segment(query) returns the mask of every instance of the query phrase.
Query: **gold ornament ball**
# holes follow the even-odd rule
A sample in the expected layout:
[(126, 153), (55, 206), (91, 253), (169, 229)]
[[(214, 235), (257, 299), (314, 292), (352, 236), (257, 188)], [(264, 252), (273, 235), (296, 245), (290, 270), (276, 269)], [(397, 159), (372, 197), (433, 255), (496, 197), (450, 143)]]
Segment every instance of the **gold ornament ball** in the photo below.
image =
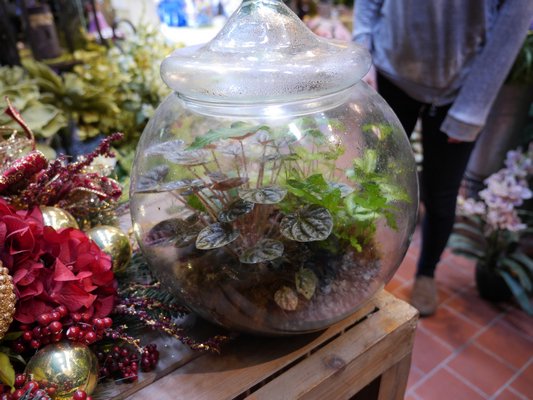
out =
[(86, 235), (91, 239), (106, 253), (111, 256), (113, 267), (113, 272), (118, 273), (122, 272), (127, 268), (132, 256), (132, 248), (128, 236), (118, 228), (111, 226), (101, 225), (86, 231)]
[(79, 229), (78, 223), (74, 217), (68, 212), (60, 208), (54, 207), (44, 206), (40, 207), (43, 216), (44, 226), (50, 226), (56, 230), (63, 228), (74, 228)]
[(48, 345), (40, 350), (31, 358), (26, 367), (25, 373), (30, 374), (35, 381), (43, 381), (57, 385), (57, 390), (54, 399), (59, 400), (71, 399), (75, 391), (79, 389), (85, 391), (89, 396), (94, 390), (98, 381), (98, 362), (94, 353), (86, 346), (80, 343), (63, 342)]
[(15, 312), (16, 296), (14, 290), (15, 289), (10, 275), (8, 269), (3, 267), (0, 261), (0, 340), (3, 338), (11, 323)]

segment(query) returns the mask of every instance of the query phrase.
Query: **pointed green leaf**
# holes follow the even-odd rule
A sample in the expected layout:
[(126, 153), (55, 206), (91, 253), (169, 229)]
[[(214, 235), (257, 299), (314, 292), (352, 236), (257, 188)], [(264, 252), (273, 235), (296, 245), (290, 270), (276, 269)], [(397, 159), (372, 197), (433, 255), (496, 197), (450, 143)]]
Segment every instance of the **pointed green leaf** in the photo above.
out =
[(271, 129), (265, 125), (252, 125), (242, 122), (237, 122), (228, 127), (209, 130), (205, 135), (196, 137), (192, 144), (188, 148), (188, 150), (194, 150), (201, 149), (210, 144), (221, 140), (233, 138), (236, 139), (241, 140), (250, 135), (252, 135), (259, 131), (263, 130), (268, 132)]
[(280, 257), (283, 253), (284, 249), (283, 243), (276, 240), (270, 239), (261, 239), (253, 248), (245, 249), (239, 258), (242, 263), (249, 264), (253, 264), (273, 260)]
[(497, 271), (499, 275), (503, 278), (509, 287), (515, 298), (525, 312), (526, 312), (530, 315), (533, 315), (533, 307), (529, 298), (524, 288), (517, 282), (513, 278), (509, 273), (503, 270), (499, 269)]
[(509, 257), (513, 259), (525, 266), (528, 270), (531, 275), (533, 275), (533, 260), (524, 253), (520, 251), (514, 251)]
[(3, 353), (0, 353), (0, 382), (11, 387), (14, 387), (15, 379), (15, 372), (7, 354)]
[(531, 292), (532, 290), (532, 283), (527, 273), (522, 265), (512, 259), (508, 258), (503, 258), (501, 261), (502, 265), (504, 265), (509, 268), (510, 272), (517, 277), (520, 283), (526, 291)]

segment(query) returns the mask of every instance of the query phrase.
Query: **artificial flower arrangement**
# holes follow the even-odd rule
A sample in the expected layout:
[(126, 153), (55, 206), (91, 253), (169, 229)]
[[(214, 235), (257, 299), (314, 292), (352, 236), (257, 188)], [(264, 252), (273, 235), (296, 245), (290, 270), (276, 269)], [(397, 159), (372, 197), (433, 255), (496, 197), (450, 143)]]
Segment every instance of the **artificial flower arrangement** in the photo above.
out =
[[(64, 156), (50, 162), (35, 147), (33, 132), (11, 104), (5, 111), (22, 129), (25, 134), (22, 138), (17, 130), (3, 130), (11, 133), (10, 139), (0, 142), (0, 161), (3, 166), (0, 170), (0, 400), (65, 399), (88, 400), (98, 381), (109, 378), (123, 382), (132, 382), (138, 379), (140, 371), (149, 371), (155, 368), (160, 355), (155, 344), (141, 345), (141, 340), (130, 333), (131, 329), (141, 324), (171, 335), (194, 349), (218, 351), (221, 344), (230, 337), (220, 335), (200, 341), (190, 338), (175, 322), (176, 316), (182, 316), (188, 312), (158, 288), (159, 284), (149, 274), (143, 260), (136, 254), (127, 272), (120, 274), (115, 267), (114, 255), (100, 248), (90, 230), (82, 231), (77, 226), (88, 227), (103, 221), (94, 218), (100, 208), (107, 215), (111, 215), (121, 194), (121, 187), (115, 180), (90, 167), (98, 157), (112, 157), (111, 143), (121, 138), (121, 134), (114, 134), (103, 140), (95, 151), (71, 163)], [(48, 219), (50, 207), (57, 213), (73, 214), (69, 225), (54, 226)], [(59, 356), (69, 360), (69, 370), (65, 371), (65, 364), (53, 363)], [(139, 276), (143, 277), (142, 283), (135, 280)]]
[[(533, 307), (530, 298), (533, 293), (533, 260), (524, 250), (520, 240), (531, 232), (530, 224), (532, 212), (524, 209), (524, 201), (531, 199), (533, 194), (530, 188), (530, 179), (533, 172), (533, 143), (526, 151), (514, 150), (507, 152), (505, 167), (485, 179), (486, 188), (479, 193), (480, 200), (459, 198), (458, 212), (460, 219), (455, 225), (454, 231), (448, 244), (454, 252), (476, 260), (476, 283), (481, 296), (490, 300), (503, 300), (513, 296), (525, 312), (533, 315)], [(506, 284), (502, 288), (496, 289), (490, 276), (496, 276)]]

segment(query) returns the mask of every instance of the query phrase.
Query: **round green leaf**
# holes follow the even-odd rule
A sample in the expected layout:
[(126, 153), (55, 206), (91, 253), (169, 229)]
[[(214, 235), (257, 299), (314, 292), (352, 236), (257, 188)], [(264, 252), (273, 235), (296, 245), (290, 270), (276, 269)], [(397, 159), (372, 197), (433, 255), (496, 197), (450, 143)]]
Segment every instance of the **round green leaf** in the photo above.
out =
[(285, 196), (288, 190), (275, 186), (266, 186), (261, 188), (251, 189), (239, 189), (239, 197), (244, 200), (259, 204), (274, 204), (279, 203)]
[(273, 260), (280, 257), (283, 253), (284, 249), (283, 243), (276, 240), (270, 239), (261, 239), (254, 247), (244, 250), (239, 259), (242, 263), (249, 264), (253, 264)]
[(298, 297), (294, 290), (286, 286), (285, 286), (275, 292), (274, 299), (278, 306), (284, 310), (289, 311), (293, 311), (297, 309), (298, 303)]
[(222, 223), (215, 223), (206, 227), (200, 231), (196, 240), (196, 248), (203, 250), (207, 250), (222, 247), (230, 243), (236, 239), (239, 235), (239, 231), (232, 228), (231, 225)]
[(333, 227), (333, 221), (331, 215), (327, 209), (321, 206), (311, 205), (303, 208), (297, 212), (289, 214), (282, 219), (280, 223), (280, 229), (282, 234), (289, 239), (300, 242), (307, 242), (324, 240), (330, 235)]
[(306, 268), (302, 268), (295, 274), (295, 278), (296, 288), (297, 292), (304, 296), (308, 300), (310, 300), (314, 294), (318, 283), (318, 279), (315, 273), (311, 270)]
[(226, 207), (225, 209), (220, 212), (217, 217), (220, 222), (231, 222), (235, 220), (239, 217), (248, 213), (252, 211), (254, 207), (254, 203), (249, 202), (241, 199), (237, 199)]

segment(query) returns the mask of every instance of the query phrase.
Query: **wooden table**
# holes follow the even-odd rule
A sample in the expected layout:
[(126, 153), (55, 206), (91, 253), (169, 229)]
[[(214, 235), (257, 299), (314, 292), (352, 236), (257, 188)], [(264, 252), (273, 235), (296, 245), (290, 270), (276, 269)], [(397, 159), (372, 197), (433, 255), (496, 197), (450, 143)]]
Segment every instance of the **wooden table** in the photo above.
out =
[(139, 400), (194, 400), (243, 399), (252, 400), (333, 399), (361, 399), (398, 400), (403, 399), (409, 373), (414, 336), (418, 316), (417, 311), (408, 304), (383, 291), (370, 300), (353, 315), (322, 332), (291, 337), (263, 338), (243, 335), (224, 347), (222, 355), (193, 352), (180, 343), (161, 349), (162, 359), (158, 370), (150, 374), (144, 374), (137, 384), (107, 386), (107, 398)]

